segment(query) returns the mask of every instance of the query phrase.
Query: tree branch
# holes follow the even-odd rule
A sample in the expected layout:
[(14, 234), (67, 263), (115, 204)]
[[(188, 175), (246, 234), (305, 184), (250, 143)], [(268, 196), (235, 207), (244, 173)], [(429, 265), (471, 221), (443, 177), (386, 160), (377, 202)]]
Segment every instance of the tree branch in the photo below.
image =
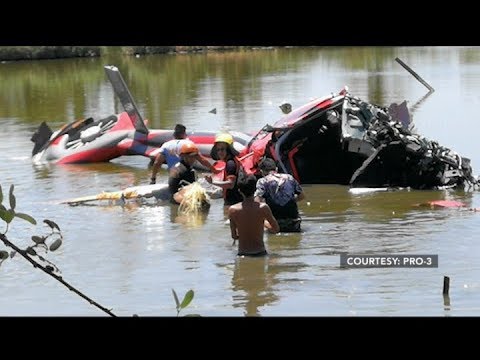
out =
[(53, 272), (37, 262), (28, 255), (25, 250), (20, 249), (14, 244), (8, 240), (4, 234), (0, 234), (0, 238), (6, 246), (8, 246), (12, 248), (21, 255), (28, 261), (36, 268), (40, 268), (44, 272), (51, 276), (72, 291), (90, 303), (103, 311), (112, 317), (116, 317), (116, 315), (106, 308), (102, 306), (78, 290), (62, 279), (62, 277), (55, 274)]

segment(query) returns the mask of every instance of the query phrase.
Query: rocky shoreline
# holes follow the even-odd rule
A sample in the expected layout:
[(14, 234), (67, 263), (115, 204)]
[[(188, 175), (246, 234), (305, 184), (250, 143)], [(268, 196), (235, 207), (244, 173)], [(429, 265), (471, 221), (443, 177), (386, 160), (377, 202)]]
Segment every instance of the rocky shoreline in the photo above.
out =
[(171, 53), (192, 53), (214, 51), (224, 51), (261, 48), (264, 49), (270, 49), (270, 47), (232, 46), (131, 46), (111, 47), (89, 46), (0, 46), (0, 61), (26, 60), (53, 59), (77, 57), (97, 57), (107, 55), (113, 52), (128, 55), (164, 54)]

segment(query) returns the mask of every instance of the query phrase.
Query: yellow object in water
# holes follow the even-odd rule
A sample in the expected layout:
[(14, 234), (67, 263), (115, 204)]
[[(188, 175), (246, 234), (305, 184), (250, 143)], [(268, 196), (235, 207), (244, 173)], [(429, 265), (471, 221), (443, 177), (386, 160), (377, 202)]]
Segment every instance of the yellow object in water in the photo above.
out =
[(122, 195), (124, 199), (129, 199), (138, 197), (138, 195), (137, 191), (132, 190), (134, 191), (125, 191), (107, 192), (103, 192), (98, 195), (97, 196), (97, 200), (118, 200), (122, 198)]
[(210, 204), (210, 197), (202, 186), (197, 182), (195, 182), (188, 186), (179, 207), (178, 212), (185, 214), (195, 214), (205, 210), (209, 208)]

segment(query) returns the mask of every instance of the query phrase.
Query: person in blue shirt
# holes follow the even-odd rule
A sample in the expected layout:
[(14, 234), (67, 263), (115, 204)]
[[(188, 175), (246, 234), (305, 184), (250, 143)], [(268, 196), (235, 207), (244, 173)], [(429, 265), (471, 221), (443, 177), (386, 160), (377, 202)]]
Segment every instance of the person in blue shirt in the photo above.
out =
[(263, 201), (268, 204), (274, 216), (279, 223), (281, 232), (301, 232), (300, 224), (301, 220), (299, 214), (297, 202), (303, 200), (305, 197), (303, 190), (298, 182), (292, 175), (283, 173), (278, 173), (276, 164), (274, 160), (270, 158), (264, 158), (259, 164), (259, 168), (263, 177), (259, 179), (256, 185), (255, 197), (257, 201)]
[[(158, 171), (162, 164), (166, 163), (169, 170), (181, 160), (180, 153), (182, 146), (186, 144), (193, 144), (193, 142), (188, 139), (185, 126), (181, 124), (176, 124), (173, 135), (174, 139), (165, 142), (159, 149), (157, 153), (153, 164), (150, 184), (156, 184), (156, 176)], [(196, 159), (204, 166), (214, 172), (214, 169), (208, 160), (201, 155), (197, 153)]]

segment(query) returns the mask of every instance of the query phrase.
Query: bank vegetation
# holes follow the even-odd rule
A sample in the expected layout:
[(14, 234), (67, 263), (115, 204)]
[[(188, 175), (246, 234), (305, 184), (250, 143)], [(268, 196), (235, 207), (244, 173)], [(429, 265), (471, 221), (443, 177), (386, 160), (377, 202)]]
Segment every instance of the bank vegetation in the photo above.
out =
[(188, 53), (214, 51), (225, 51), (234, 50), (251, 49), (254, 47), (236, 46), (0, 46), (0, 61), (29, 60), (66, 58), (77, 57), (96, 57), (105, 56), (114, 53), (118, 54), (131, 55), (164, 54), (171, 53)]

